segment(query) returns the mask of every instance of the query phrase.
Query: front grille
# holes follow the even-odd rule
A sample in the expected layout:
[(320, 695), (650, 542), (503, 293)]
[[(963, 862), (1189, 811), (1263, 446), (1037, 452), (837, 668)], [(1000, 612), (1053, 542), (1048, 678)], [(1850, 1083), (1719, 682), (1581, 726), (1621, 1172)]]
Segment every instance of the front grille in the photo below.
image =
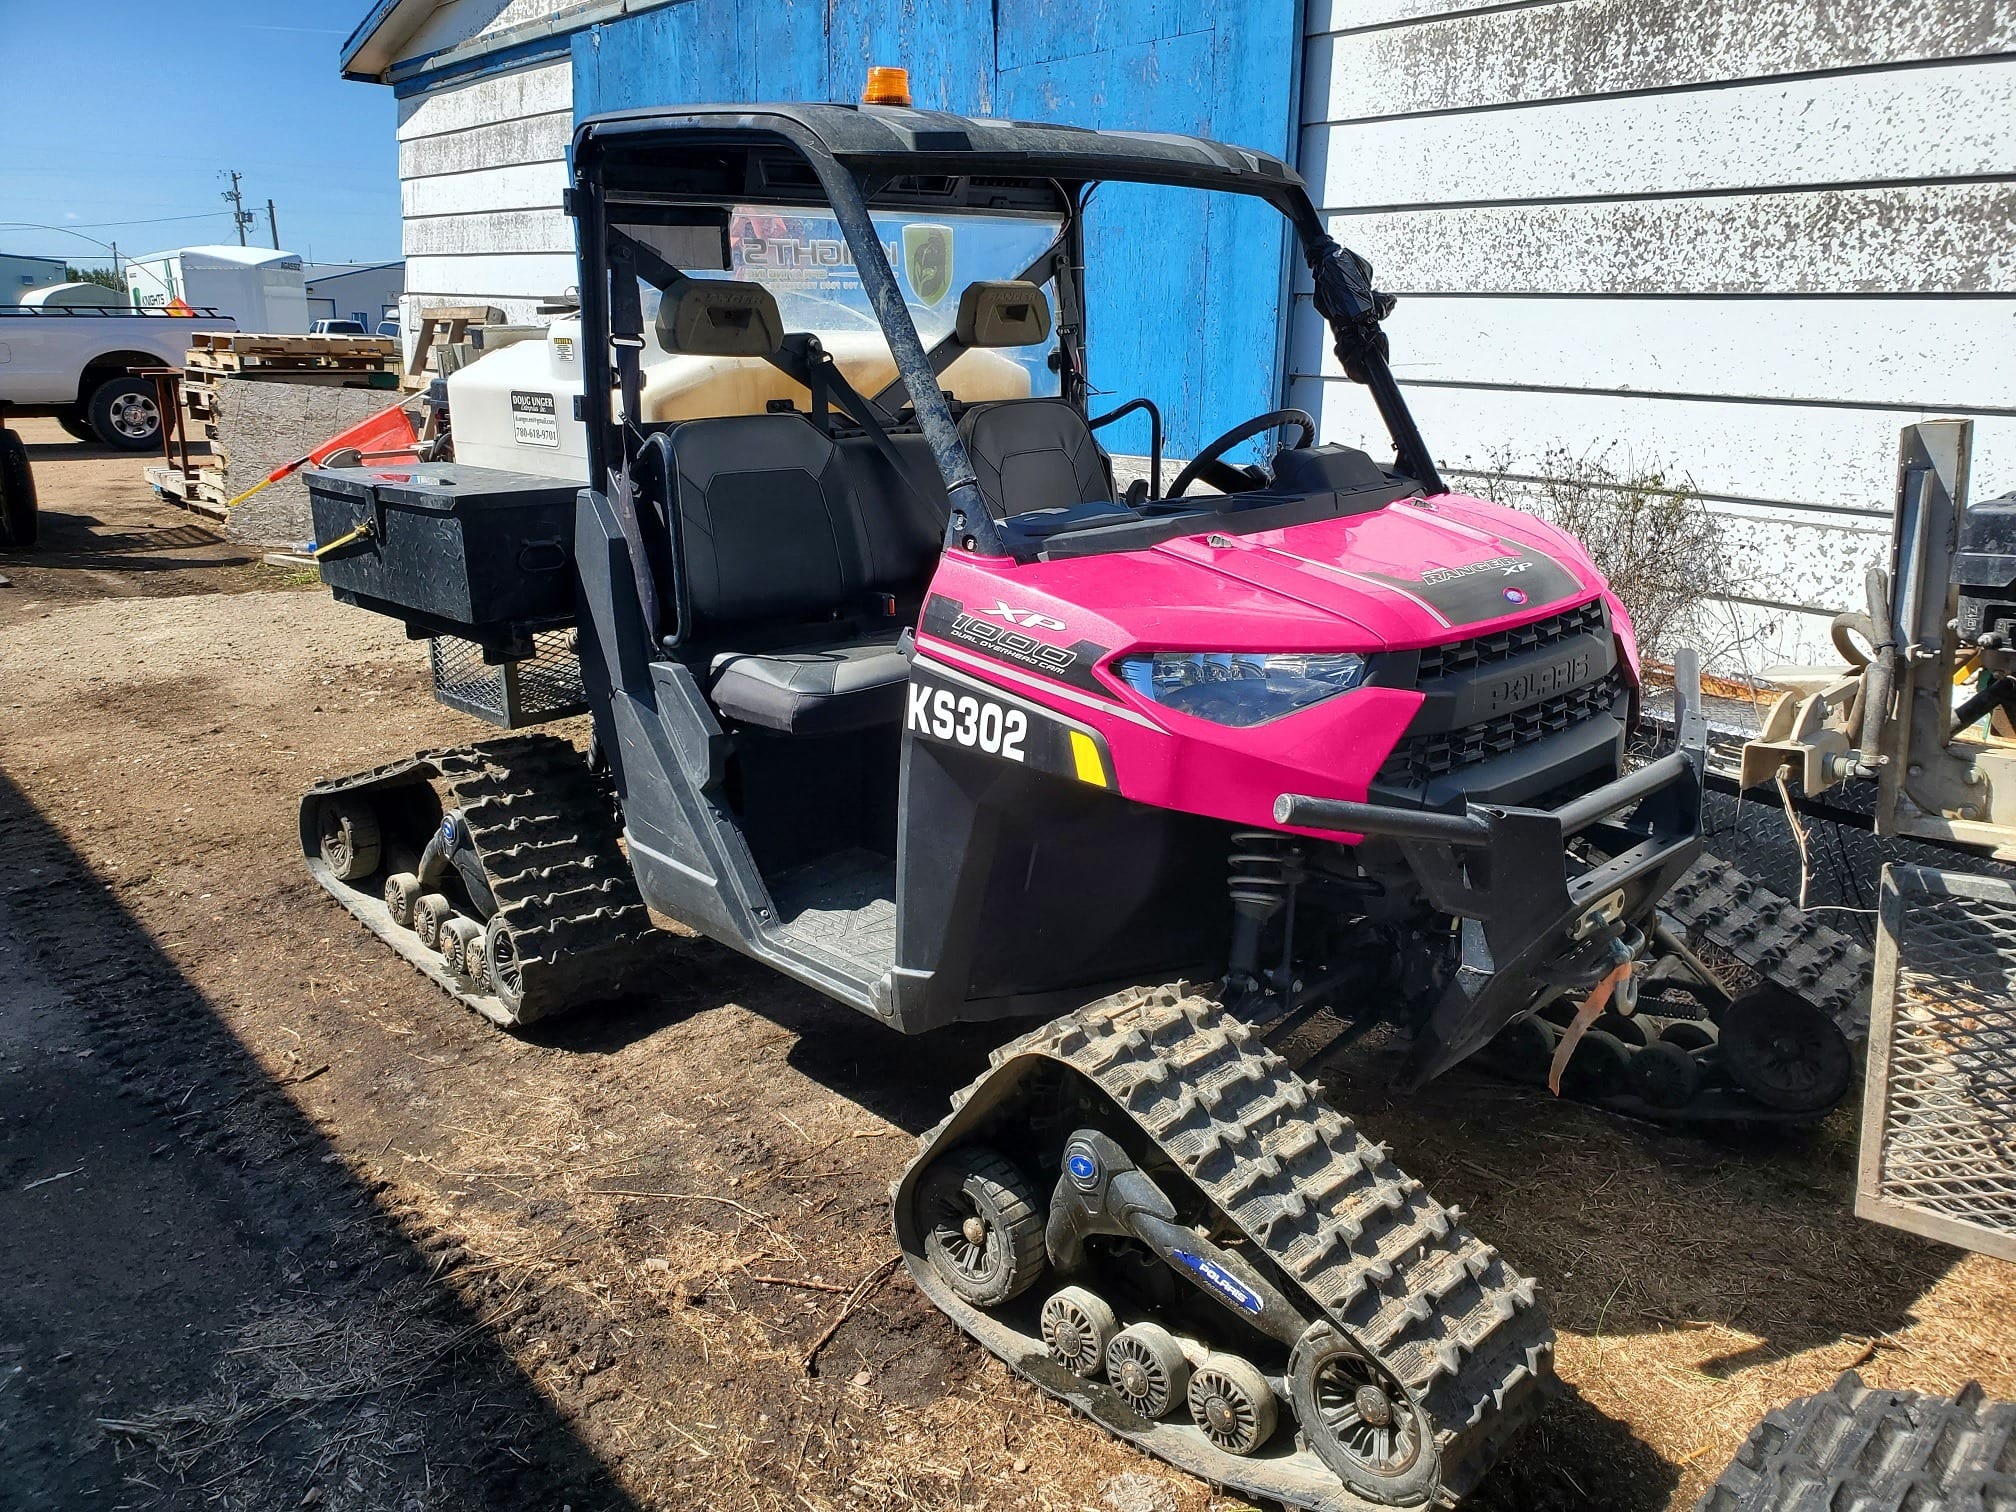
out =
[(1589, 631), (1602, 632), (1606, 626), (1603, 601), (1599, 598), (1548, 617), (1472, 639), (1424, 648), (1420, 653), (1418, 680), (1423, 683), (1511, 658)]
[(1404, 737), (1380, 768), (1377, 782), (1392, 786), (1418, 787), (1441, 775), (1498, 757), (1609, 712), (1625, 689), (1621, 672), (1613, 670), (1597, 681), (1496, 718), (1451, 731)]

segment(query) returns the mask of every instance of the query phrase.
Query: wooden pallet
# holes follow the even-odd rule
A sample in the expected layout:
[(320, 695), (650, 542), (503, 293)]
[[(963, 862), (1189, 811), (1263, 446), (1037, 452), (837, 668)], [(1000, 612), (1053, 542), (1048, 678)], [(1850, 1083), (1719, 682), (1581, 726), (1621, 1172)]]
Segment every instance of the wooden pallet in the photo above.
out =
[(232, 332), (192, 333), (192, 351), (268, 356), (285, 355), (366, 357), (396, 359), (399, 345), (394, 338), (344, 335), (284, 335)]
[(398, 375), (396, 359), (372, 357), (321, 357), (310, 354), (283, 354), (271, 355), (190, 351), (186, 357), (186, 371), (281, 377), (314, 381), (318, 375), (330, 382), (360, 381), (367, 383), (374, 374), (387, 373)]
[(326, 367), (302, 368), (261, 366), (252, 368), (224, 368), (192, 367), (184, 369), (184, 392), (195, 392), (199, 404), (214, 413), (217, 405), (218, 381), (232, 379), (287, 383), (291, 385), (396, 391), (399, 385), (398, 371), (391, 367)]
[(224, 503), (229, 496), (222, 492), (221, 486), (205, 482), (202, 473), (190, 479), (174, 466), (155, 465), (144, 469), (144, 475), (159, 497), (220, 521), (229, 515)]

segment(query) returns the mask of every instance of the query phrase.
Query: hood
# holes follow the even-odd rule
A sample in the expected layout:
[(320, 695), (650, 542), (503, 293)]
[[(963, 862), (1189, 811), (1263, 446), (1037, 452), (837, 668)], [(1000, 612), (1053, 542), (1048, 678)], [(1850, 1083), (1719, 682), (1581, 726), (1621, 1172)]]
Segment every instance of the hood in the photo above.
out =
[(1497, 624), (1526, 621), (1549, 609), (1583, 601), (1603, 584), (1580, 548), (1566, 553), (1534, 532), (1515, 528), (1520, 519), (1493, 520), (1492, 505), (1446, 496), (1432, 502), (1407, 500), (1369, 514), (1239, 537), (1186, 538), (1156, 548), (1293, 599), (1330, 607), (1369, 629), (1388, 648), (1411, 648), (1487, 631)]
[(1012, 572), (1019, 585), (1033, 591), (1028, 607), (1074, 627), (1100, 621), (1091, 634), (1109, 646), (1132, 644), (1157, 648), (1290, 651), (1410, 649), (1474, 636), (1585, 600), (1605, 587), (1591, 560), (1573, 539), (1532, 517), (1464, 496), (1446, 495), (1430, 500), (1409, 499), (1366, 514), (1237, 536), (1207, 532), (1166, 542), (1140, 552), (1030, 564)]

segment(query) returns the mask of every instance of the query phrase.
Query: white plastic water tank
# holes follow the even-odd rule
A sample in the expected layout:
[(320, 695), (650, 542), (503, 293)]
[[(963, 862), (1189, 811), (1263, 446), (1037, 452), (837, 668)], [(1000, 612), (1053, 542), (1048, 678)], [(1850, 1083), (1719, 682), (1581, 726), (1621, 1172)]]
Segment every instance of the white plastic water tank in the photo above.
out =
[(575, 399), (582, 393), (579, 319), (554, 321), (543, 340), (523, 340), (488, 353), (451, 375), (447, 381), (450, 422), (457, 462), (587, 483), (586, 427), (575, 417)]
[[(447, 390), (456, 461), (473, 465), (587, 482), (586, 426), (575, 417), (575, 400), (582, 392), (579, 319), (562, 319), (550, 326), (545, 341), (523, 340), (481, 357), (448, 377)], [(643, 349), (642, 409), (647, 421), (668, 422), (716, 416), (762, 414), (770, 402), (784, 399), (802, 408), (810, 406), (808, 390), (763, 358), (669, 354), (659, 347), (651, 331)], [(977, 349), (964, 352), (940, 377), (945, 388), (967, 402), (1027, 397), (1031, 389), (1027, 370), (999, 352)], [(826, 338), (827, 349), (856, 391), (872, 396), (897, 376), (895, 362), (879, 332), (839, 332)]]

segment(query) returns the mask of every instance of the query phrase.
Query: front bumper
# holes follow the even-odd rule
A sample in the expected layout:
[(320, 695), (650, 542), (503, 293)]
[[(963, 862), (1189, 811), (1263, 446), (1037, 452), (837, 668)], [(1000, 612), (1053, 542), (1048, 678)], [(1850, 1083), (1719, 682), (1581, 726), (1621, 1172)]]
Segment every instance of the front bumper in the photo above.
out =
[[(1696, 655), (1684, 651), (1675, 659), (1678, 750), (1552, 810), (1471, 803), (1461, 815), (1283, 793), (1274, 804), (1277, 824), (1394, 842), (1408, 862), (1431, 906), (1460, 920), (1460, 963), (1415, 1045), (1402, 1080), (1416, 1086), (1471, 1055), (1548, 991), (1592, 988), (1616, 963), (1615, 944), (1629, 927), (1642, 921), (1700, 854), (1705, 738)], [(1585, 835), (1592, 864), (1575, 871), (1569, 841)]]

